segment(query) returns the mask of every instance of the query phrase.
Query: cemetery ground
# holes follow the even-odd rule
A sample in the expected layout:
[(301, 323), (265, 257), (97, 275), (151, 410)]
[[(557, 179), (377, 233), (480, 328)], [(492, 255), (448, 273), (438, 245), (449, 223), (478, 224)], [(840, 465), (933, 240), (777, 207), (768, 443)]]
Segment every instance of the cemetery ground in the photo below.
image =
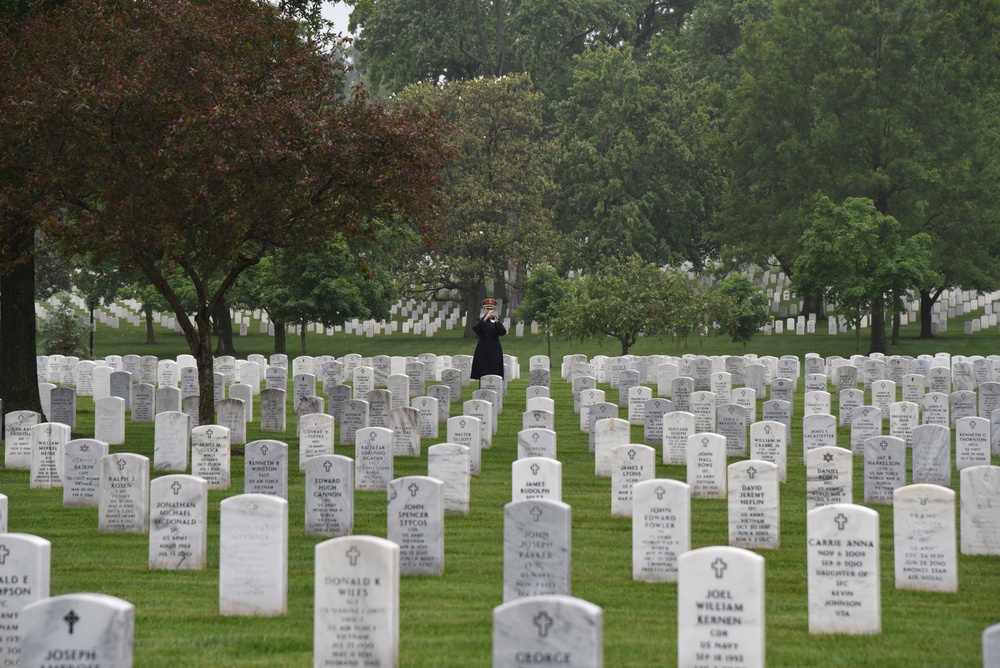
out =
[[(277, 617), (224, 617), (219, 615), (219, 502), (243, 491), (243, 446), (233, 446), (231, 489), (210, 492), (207, 569), (199, 571), (149, 571), (147, 534), (98, 534), (98, 508), (63, 508), (61, 490), (29, 489), (27, 470), (2, 470), (0, 491), (9, 497), (9, 530), (38, 535), (52, 542), (51, 595), (99, 591), (135, 604), (135, 666), (306, 666), (312, 663), (314, 546), (326, 539), (304, 534), (304, 476), (298, 470), (298, 443), (290, 396), (286, 434), (261, 434), (258, 421), (248, 425), (247, 439), (278, 438), (289, 444), (289, 534), (288, 613)], [(959, 592), (950, 594), (896, 590), (893, 569), (893, 506), (871, 505), (880, 515), (882, 634), (867, 636), (808, 634), (806, 546), (806, 476), (801, 454), (803, 383), (799, 385), (788, 455), (788, 481), (780, 489), (781, 548), (755, 551), (766, 559), (766, 659), (769, 666), (980, 666), (981, 632), (1000, 620), (1000, 571), (996, 557), (958, 555)], [(400, 666), (489, 666), (491, 659), (493, 608), (503, 602), (503, 506), (511, 500), (511, 464), (517, 457), (516, 437), (524, 408), (528, 356), (546, 353), (544, 336), (508, 337), (503, 340), (505, 352), (520, 357), (523, 378), (511, 383), (492, 448), (482, 453), (482, 473), (471, 481), (471, 513), (446, 516), (444, 576), (401, 576), (400, 609)], [(594, 457), (578, 427), (570, 386), (558, 376), (563, 353), (618, 354), (614, 341), (596, 344), (553, 340), (551, 396), (555, 401), (558, 457), (563, 467), (563, 499), (572, 509), (572, 594), (603, 608), (604, 656), (607, 667), (677, 665), (677, 584), (632, 581), (631, 519), (611, 517), (610, 479), (594, 477)], [(475, 343), (443, 331), (432, 338), (396, 334), (371, 338), (309, 334), (309, 354), (470, 354)], [(756, 336), (747, 351), (763, 354), (852, 354), (853, 335)], [(139, 353), (171, 358), (187, 351), (180, 335), (158, 331), (159, 345), (146, 346), (140, 329), (107, 330), (98, 328), (96, 355)], [(991, 354), (1000, 351), (1000, 337), (993, 331), (970, 336), (957, 334), (932, 341), (906, 340), (893, 354)], [(692, 499), (692, 548), (728, 544), (727, 500)], [(386, 537), (386, 493), (355, 492), (355, 534)], [(682, 349), (668, 341), (642, 340), (633, 354), (742, 354), (742, 347), (715, 336)], [(125, 444), (110, 449), (153, 457), (153, 424), (127, 422)], [(395, 458), (394, 476), (427, 475), (427, 447), (446, 439), (423, 439), (420, 458)], [(76, 435), (93, 436), (94, 410), (90, 397), (79, 397)], [(235, 340), (239, 355), (271, 352), (272, 338), (251, 336)], [(686, 480), (685, 467), (662, 465), (658, 447), (656, 477)], [(854, 458), (854, 502), (863, 502), (862, 459)], [(850, 447), (850, 429), (838, 428), (838, 445)], [(355, 448), (337, 444), (334, 453), (353, 458)], [(642, 443), (642, 427), (632, 425), (632, 443)], [(297, 339), (289, 337), (289, 358), (297, 354)], [(603, 386), (612, 402), (618, 392)]]

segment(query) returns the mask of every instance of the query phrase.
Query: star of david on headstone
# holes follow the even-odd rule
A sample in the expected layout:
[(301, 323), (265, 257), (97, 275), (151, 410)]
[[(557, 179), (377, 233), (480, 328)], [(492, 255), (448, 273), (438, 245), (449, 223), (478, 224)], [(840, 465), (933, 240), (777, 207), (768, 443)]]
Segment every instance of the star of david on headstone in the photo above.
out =
[(848, 519), (843, 513), (839, 513), (834, 519), (834, 520), (837, 525), (839, 530), (843, 531), (848, 521)]
[(530, 512), (534, 522), (539, 522), (540, 518), (543, 513), (542, 509), (536, 505), (537, 506), (533, 506)]
[(181, 483), (177, 481), (175, 481), (171, 486), (172, 492), (173, 490), (174, 495), (178, 495), (182, 487)]
[(540, 637), (547, 637), (548, 632), (554, 623), (554, 621), (544, 610), (533, 618), (533, 623), (537, 628)]
[(360, 549), (358, 550), (357, 546), (353, 546), (344, 554), (349, 558), (349, 562), (352, 567), (357, 565), (357, 562), (361, 555)]
[(66, 616), (62, 619), (68, 624), (68, 631), (71, 636), (73, 634), (74, 626), (80, 619), (76, 613), (71, 609)]
[(83, 452), (89, 452), (89, 444), (85, 443), (84, 443), (79, 446), (80, 451)]
[(715, 572), (717, 579), (722, 579), (725, 571), (728, 567), (727, 563), (719, 556), (710, 566)]
[(834, 457), (831, 453), (827, 453), (823, 456), (824, 462), (829, 463), (833, 461)]

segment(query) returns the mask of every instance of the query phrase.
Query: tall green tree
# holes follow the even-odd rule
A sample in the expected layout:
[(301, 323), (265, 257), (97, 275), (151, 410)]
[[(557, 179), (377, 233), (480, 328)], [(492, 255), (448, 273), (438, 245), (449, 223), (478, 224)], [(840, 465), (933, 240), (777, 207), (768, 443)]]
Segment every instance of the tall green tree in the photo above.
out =
[(612, 258), (589, 274), (575, 280), (570, 280), (553, 322), (553, 332), (558, 336), (582, 339), (609, 337), (616, 339), (621, 347), (621, 354), (626, 355), (641, 335), (656, 337), (670, 336), (683, 340), (703, 323), (705, 305), (692, 281), (683, 272), (665, 271), (635, 255), (624, 258)]
[(527, 71), (545, 94), (560, 98), (573, 57), (592, 44), (616, 46), (626, 43), (644, 50), (656, 35), (679, 31), (695, 0), (416, 0), (348, 0), (353, 7), (350, 30), (360, 32), (358, 40), (362, 67), (368, 70), (372, 84), (396, 91), (415, 82), (468, 79), (480, 76), (493, 78)]
[[(870, 314), (872, 321), (883, 318), (887, 309), (894, 310), (901, 308), (901, 298), (905, 292), (934, 280), (931, 265), (931, 237), (924, 232), (902, 240), (898, 221), (878, 211), (873, 201), (861, 198), (849, 198), (838, 206), (828, 198), (822, 197), (817, 202), (801, 240), (802, 250), (795, 262), (794, 270), (798, 287), (821, 295), (825, 303), (834, 305), (837, 313), (851, 322), (855, 330), (856, 352), (860, 352), (861, 319)], [(885, 330), (871, 327), (870, 352), (886, 349)]]
[(708, 251), (703, 244), (702, 231), (714, 214), (716, 195), (724, 184), (706, 142), (715, 125), (699, 92), (700, 83), (687, 60), (663, 39), (656, 39), (646, 55), (628, 46), (591, 49), (577, 60), (571, 86), (565, 99), (556, 105), (555, 146), (560, 194), (556, 210), (558, 228), (569, 236), (568, 267), (591, 269), (609, 256), (639, 254), (648, 261), (660, 264), (687, 260), (700, 265)]
[[(107, 256), (125, 270), (138, 270), (168, 301), (198, 363), (202, 421), (213, 419), (211, 318), (238, 276), (276, 248), (307, 249), (336, 234), (359, 235), (366, 219), (416, 227), (434, 210), (442, 154), (436, 119), (401, 107), (393, 111), (370, 103), (363, 91), (345, 98), (340, 85), (343, 66), (331, 57), (324, 44), (304, 36), (298, 24), (264, 1), (120, 3), (84, 0), (41, 20), (28, 20), (0, 52), (11, 55), (3, 110), (23, 119), (28, 138), (49, 138), (58, 149), (44, 173), (74, 215), (49, 222), (48, 234), (70, 248), (86, 248), (100, 260)], [(197, 305), (193, 318), (169, 280), (176, 275), (193, 288)]]
[(430, 295), (443, 289), (460, 291), (466, 318), (465, 337), (475, 338), (473, 330), (488, 281), (493, 281), (495, 298), (509, 298), (509, 307), (517, 309), (529, 268), (552, 261), (555, 249), (551, 204), (554, 188), (542, 117), (542, 97), (526, 74), (495, 78), (481, 78), (437, 84), (423, 83), (410, 86), (396, 97), (397, 102), (437, 111), (452, 127), (445, 140), (458, 157), (445, 171), (445, 200), (435, 220), (430, 247), (410, 246), (400, 278), (406, 290), (424, 290)]
[(388, 242), (386, 247), (352, 248), (342, 239), (327, 243), (323, 252), (295, 253), (278, 252), (264, 258), (241, 277), (231, 294), (235, 302), (248, 308), (264, 310), (274, 325), (275, 335), (275, 353), (286, 353), (285, 329), (288, 324), (300, 324), (300, 345), (302, 354), (306, 354), (307, 323), (320, 323), (326, 327), (342, 325), (351, 318), (386, 319), (397, 294), (390, 254), (400, 244)]
[[(1000, 226), (996, 225), (1000, 192), (997, 185), (1000, 138), (997, 121), (1000, 15), (993, 0), (926, 2), (919, 0), (884, 0), (860, 4), (846, 0), (778, 0), (769, 19), (751, 26), (740, 52), (743, 76), (728, 106), (725, 142), (731, 176), (723, 234), (742, 258), (764, 264), (774, 257), (789, 274), (801, 250), (800, 239), (815, 195), (820, 192), (837, 202), (854, 196), (871, 200), (879, 212), (900, 221), (903, 238), (926, 232), (932, 239), (936, 283), (922, 286), (922, 335), (930, 336), (930, 306), (946, 286), (988, 289), (1000, 282), (1000, 266), (994, 259), (1000, 247)], [(875, 313), (873, 327), (885, 327)]]
[(724, 278), (722, 282), (711, 296), (711, 313), (719, 329), (729, 335), (733, 342), (741, 343), (745, 351), (746, 345), (761, 328), (770, 321), (769, 301), (763, 289), (753, 284), (749, 277), (741, 273), (732, 273)]
[(551, 360), (551, 345), (552, 325), (558, 314), (558, 307), (566, 291), (566, 280), (560, 276), (554, 268), (547, 266), (540, 266), (533, 271), (526, 284), (526, 294), (517, 311), (516, 317), (523, 322), (533, 321), (541, 325), (545, 332), (547, 345), (547, 354)]

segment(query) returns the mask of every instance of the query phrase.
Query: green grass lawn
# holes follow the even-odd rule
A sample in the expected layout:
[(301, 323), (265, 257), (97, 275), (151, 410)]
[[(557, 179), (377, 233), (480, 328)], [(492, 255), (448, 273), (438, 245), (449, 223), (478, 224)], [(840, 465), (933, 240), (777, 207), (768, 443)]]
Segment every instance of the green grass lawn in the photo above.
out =
[[(234, 455), (231, 490), (210, 492), (208, 568), (202, 571), (148, 571), (148, 536), (98, 534), (97, 509), (65, 509), (61, 490), (29, 490), (27, 471), (1, 470), (0, 491), (9, 497), (9, 530), (35, 534), (53, 542), (51, 593), (100, 592), (120, 597), (136, 605), (135, 666), (309, 666), (312, 661), (313, 553), (322, 538), (304, 535), (304, 476), (299, 473), (294, 421), (290, 407), (286, 441), (289, 445), (289, 612), (274, 618), (221, 617), (218, 613), (219, 501), (242, 491), (243, 459)], [(808, 634), (805, 526), (805, 470), (801, 455), (802, 390), (798, 390), (786, 482), (781, 487), (781, 549), (757, 551), (766, 558), (766, 613), (767, 663), (771, 666), (979, 666), (982, 629), (1000, 621), (1000, 557), (959, 556), (959, 593), (949, 595), (896, 590), (894, 586), (891, 506), (874, 505), (880, 516), (883, 632), (876, 636), (815, 636)], [(505, 337), (505, 350), (521, 359), (523, 379), (511, 383), (492, 449), (483, 453), (482, 475), (472, 480), (471, 514), (446, 517), (444, 577), (402, 576), (401, 583), (400, 666), (488, 666), (491, 662), (492, 609), (502, 602), (503, 554), (503, 506), (511, 500), (510, 471), (524, 407), (528, 357), (547, 351), (543, 336)], [(596, 478), (585, 435), (579, 432), (569, 386), (558, 378), (558, 364), (568, 352), (613, 355), (620, 351), (612, 340), (603, 344), (554, 341), (552, 396), (555, 401), (559, 459), (563, 465), (563, 500), (572, 507), (572, 594), (604, 608), (604, 662), (608, 667), (677, 665), (677, 586), (634, 582), (631, 577), (631, 520), (611, 517), (610, 480)], [(452, 332), (431, 338), (397, 335), (372, 338), (310, 334), (308, 354), (416, 355), (421, 352), (470, 353), (475, 344)], [(102, 327), (97, 332), (96, 355), (133, 353), (172, 357), (187, 350), (182, 336), (158, 331), (158, 344), (146, 347), (141, 330), (126, 326), (116, 332)], [(755, 338), (748, 350), (760, 354), (852, 354), (853, 334), (829, 337), (826, 333), (800, 337), (790, 334)], [(895, 352), (912, 355), (942, 351), (965, 355), (1000, 353), (1000, 338), (995, 331), (970, 336), (954, 334), (930, 342), (907, 338)], [(726, 544), (728, 540), (726, 500), (692, 500), (692, 548)], [(386, 494), (360, 491), (355, 496), (355, 534), (386, 536)], [(743, 348), (718, 337), (690, 343), (686, 350), (670, 342), (642, 339), (634, 354), (740, 354)], [(113, 447), (112, 452), (135, 452), (153, 458), (153, 425), (127, 423), (126, 445)], [(427, 474), (426, 449), (434, 442), (424, 439), (420, 458), (396, 458), (396, 476)], [(88, 398), (79, 398), (77, 435), (93, 436), (93, 402)], [(269, 337), (253, 336), (236, 339), (240, 355), (272, 352)], [(658, 454), (657, 477), (685, 480), (684, 467), (662, 465)], [(863, 501), (862, 463), (855, 458), (854, 500)], [(272, 437), (249, 425), (248, 440)], [(337, 445), (335, 453), (352, 457), (355, 448)], [(849, 447), (849, 431), (841, 428), (838, 444)], [(289, 358), (298, 354), (297, 339), (289, 338)], [(633, 442), (642, 442), (642, 428), (632, 426)], [(951, 321), (948, 330), (961, 332), (961, 322)], [(605, 387), (612, 402), (618, 393)], [(916, 337), (912, 326), (903, 337)]]

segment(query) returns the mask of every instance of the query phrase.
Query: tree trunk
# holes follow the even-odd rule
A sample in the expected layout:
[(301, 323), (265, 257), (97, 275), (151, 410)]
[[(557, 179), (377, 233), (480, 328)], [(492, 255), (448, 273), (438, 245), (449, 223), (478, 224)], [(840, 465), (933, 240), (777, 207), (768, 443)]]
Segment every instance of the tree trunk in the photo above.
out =
[[(9, 250), (0, 260), (0, 265), (7, 268), (0, 272), (0, 371), (0, 398), (3, 402), (0, 418), (7, 412), (21, 410), (42, 411), (39, 393), (36, 360), (36, 323), (34, 307), (34, 226), (23, 220), (17, 231), (8, 240)], [(23, 262), (15, 264), (16, 260), (26, 258)]]
[(306, 338), (307, 334), (307, 321), (304, 317), (300, 324), (300, 342), (301, 354), (306, 356), (307, 352)]
[(226, 300), (222, 299), (215, 308), (212, 318), (216, 326), (218, 335), (218, 344), (215, 353), (217, 355), (222, 355), (237, 356), (234, 346), (233, 337), (232, 321)]
[(482, 282), (461, 290), (463, 307), (466, 312), (464, 338), (469, 339), (474, 339), (478, 337), (472, 328), (478, 320), (481, 312), (481, 304), (485, 290)]
[(891, 345), (895, 346), (899, 345), (900, 330), (901, 322), (901, 318), (900, 313), (897, 312), (893, 314), (892, 325), (892, 334)]
[(145, 315), (146, 333), (146, 345), (152, 345), (156, 344), (155, 338), (153, 318), (152, 317), (152, 308), (145, 305), (143, 305), (143, 310)]
[(885, 308), (884, 298), (880, 297), (873, 301), (870, 320), (871, 336), (869, 354), (876, 352), (886, 354), (888, 350), (885, 325)]
[(199, 379), (199, 425), (215, 424), (214, 375), (214, 361), (212, 343), (212, 329), (210, 316), (204, 309), (200, 309), (195, 318), (197, 331), (193, 353), (196, 359)]
[(934, 291), (930, 290), (921, 289), (920, 294), (920, 323), (921, 329), (919, 339), (931, 339), (935, 338), (931, 330), (932, 318), (932, 308), (942, 293), (944, 288), (940, 288)]
[(274, 321), (272, 323), (274, 330), (274, 354), (286, 354), (287, 345), (286, 342), (286, 322)]

